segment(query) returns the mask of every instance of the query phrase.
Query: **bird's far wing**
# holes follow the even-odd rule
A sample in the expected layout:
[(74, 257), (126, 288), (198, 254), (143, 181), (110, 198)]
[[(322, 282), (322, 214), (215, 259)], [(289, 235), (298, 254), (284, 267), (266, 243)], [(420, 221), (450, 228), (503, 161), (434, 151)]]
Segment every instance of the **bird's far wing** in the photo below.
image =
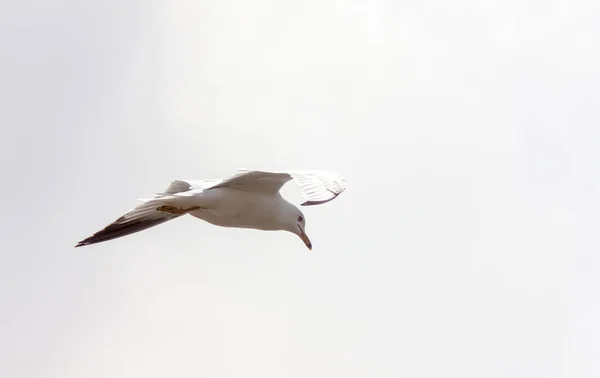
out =
[(300, 205), (305, 206), (322, 204), (331, 201), (344, 191), (346, 187), (346, 181), (342, 176), (336, 173), (328, 171), (309, 170), (305, 171), (286, 171), (274, 172), (250, 170), (238, 170), (238, 173), (206, 189), (210, 189), (222, 187), (228, 187), (240, 190), (276, 193), (288, 182), (292, 179), (300, 189), (302, 196), (306, 201)]
[(286, 183), (292, 179), (291, 175), (285, 172), (274, 172), (245, 170), (239, 170), (236, 174), (209, 188), (211, 189), (225, 187), (234, 188), (239, 190), (272, 193), (277, 193), (283, 186)]
[(301, 190), (302, 197), (306, 200), (301, 206), (317, 205), (326, 203), (334, 199), (344, 191), (346, 187), (346, 181), (342, 176), (336, 173), (327, 171), (288, 171), (287, 173), (293, 178), (295, 182)]

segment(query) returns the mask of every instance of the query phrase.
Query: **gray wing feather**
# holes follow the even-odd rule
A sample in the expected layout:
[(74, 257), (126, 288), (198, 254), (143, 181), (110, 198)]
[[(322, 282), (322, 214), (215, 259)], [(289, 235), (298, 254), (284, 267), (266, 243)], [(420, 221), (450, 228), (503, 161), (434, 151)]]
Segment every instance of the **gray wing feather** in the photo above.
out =
[(235, 188), (240, 190), (257, 191), (276, 193), (289, 181), (293, 179), (299, 188), (303, 197), (306, 201), (300, 205), (305, 206), (316, 205), (326, 203), (334, 199), (342, 193), (346, 187), (346, 181), (342, 176), (333, 172), (320, 170), (292, 171), (269, 172), (267, 171), (239, 170), (238, 173), (229, 178), (222, 181), (210, 188), (227, 187)]
[(252, 170), (239, 170), (236, 174), (211, 187), (210, 189), (222, 187), (234, 188), (240, 190), (261, 192), (270, 193), (276, 193), (289, 181), (293, 179), (288, 173), (284, 172), (250, 171)]
[(157, 210), (163, 203), (159, 201), (149, 200), (130, 211), (113, 222), (101, 230), (89, 237), (79, 242), (75, 247), (79, 247), (98, 243), (114, 239), (128, 235), (150, 228), (178, 217), (184, 214), (174, 214)]
[(336, 173), (327, 171), (290, 171), (289, 173), (294, 179), (294, 181), (300, 189), (303, 197), (306, 201), (300, 206), (307, 206), (323, 204), (331, 201), (341, 194), (346, 189), (346, 180), (340, 175)]

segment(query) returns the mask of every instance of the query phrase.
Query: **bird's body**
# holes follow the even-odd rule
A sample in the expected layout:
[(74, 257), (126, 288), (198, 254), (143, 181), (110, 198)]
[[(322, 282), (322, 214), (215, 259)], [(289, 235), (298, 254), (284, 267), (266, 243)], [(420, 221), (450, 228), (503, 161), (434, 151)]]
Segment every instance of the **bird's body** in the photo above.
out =
[(216, 188), (192, 197), (192, 201), (183, 201), (191, 206), (199, 206), (200, 209), (190, 211), (189, 214), (214, 225), (225, 227), (248, 228), (262, 230), (278, 230), (280, 226), (278, 222), (280, 214), (284, 214), (287, 209), (296, 208), (278, 193), (267, 196), (254, 192), (228, 188)]
[(337, 197), (345, 188), (345, 180), (335, 173), (320, 171), (286, 172), (272, 172), (244, 170), (227, 179), (205, 180), (174, 180), (163, 193), (157, 194), (153, 199), (141, 200), (145, 202), (92, 236), (78, 243), (76, 247), (102, 242), (138, 232), (183, 215), (188, 214), (215, 225), (225, 227), (247, 228), (261, 230), (283, 230), (297, 234), (305, 243), (309, 249), (313, 247), (305, 232), (305, 218), (301, 211), (282, 197), (279, 191), (286, 182), (293, 180), (297, 183), (307, 201), (301, 204), (305, 206), (326, 203)]

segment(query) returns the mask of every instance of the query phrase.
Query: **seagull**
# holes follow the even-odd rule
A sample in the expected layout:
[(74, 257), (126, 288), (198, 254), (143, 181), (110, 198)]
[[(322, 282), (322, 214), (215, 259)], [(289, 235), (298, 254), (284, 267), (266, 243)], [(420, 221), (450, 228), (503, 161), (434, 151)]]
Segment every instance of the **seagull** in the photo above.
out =
[(187, 214), (218, 226), (274, 231), (283, 230), (298, 235), (308, 249), (312, 251), (312, 244), (305, 231), (306, 220), (301, 210), (283, 198), (279, 190), (288, 182), (293, 180), (298, 186), (305, 201), (299, 206), (309, 206), (327, 203), (339, 196), (346, 188), (346, 180), (337, 173), (326, 171), (285, 171), (275, 172), (241, 169), (227, 179), (183, 180), (173, 180), (163, 193), (157, 193), (152, 199), (141, 199), (142, 203), (101, 230), (78, 243), (75, 247), (81, 247), (118, 238), (144, 230)]

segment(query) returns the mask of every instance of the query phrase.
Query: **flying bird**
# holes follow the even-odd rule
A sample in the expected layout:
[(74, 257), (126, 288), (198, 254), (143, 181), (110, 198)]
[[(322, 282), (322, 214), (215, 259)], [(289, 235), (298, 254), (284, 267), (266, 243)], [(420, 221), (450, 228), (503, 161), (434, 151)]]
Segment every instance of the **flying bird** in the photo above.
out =
[(79, 242), (75, 247), (85, 246), (118, 238), (144, 230), (184, 215), (189, 214), (217, 226), (276, 231), (283, 230), (298, 235), (307, 247), (312, 250), (312, 244), (305, 231), (306, 220), (301, 210), (283, 198), (279, 191), (288, 181), (294, 181), (298, 186), (305, 201), (300, 206), (322, 205), (334, 199), (345, 190), (346, 182), (342, 176), (333, 172), (325, 171), (292, 171), (270, 172), (243, 169), (226, 179), (188, 180), (173, 180), (165, 191), (157, 194), (152, 199), (142, 199), (142, 203), (93, 235)]

